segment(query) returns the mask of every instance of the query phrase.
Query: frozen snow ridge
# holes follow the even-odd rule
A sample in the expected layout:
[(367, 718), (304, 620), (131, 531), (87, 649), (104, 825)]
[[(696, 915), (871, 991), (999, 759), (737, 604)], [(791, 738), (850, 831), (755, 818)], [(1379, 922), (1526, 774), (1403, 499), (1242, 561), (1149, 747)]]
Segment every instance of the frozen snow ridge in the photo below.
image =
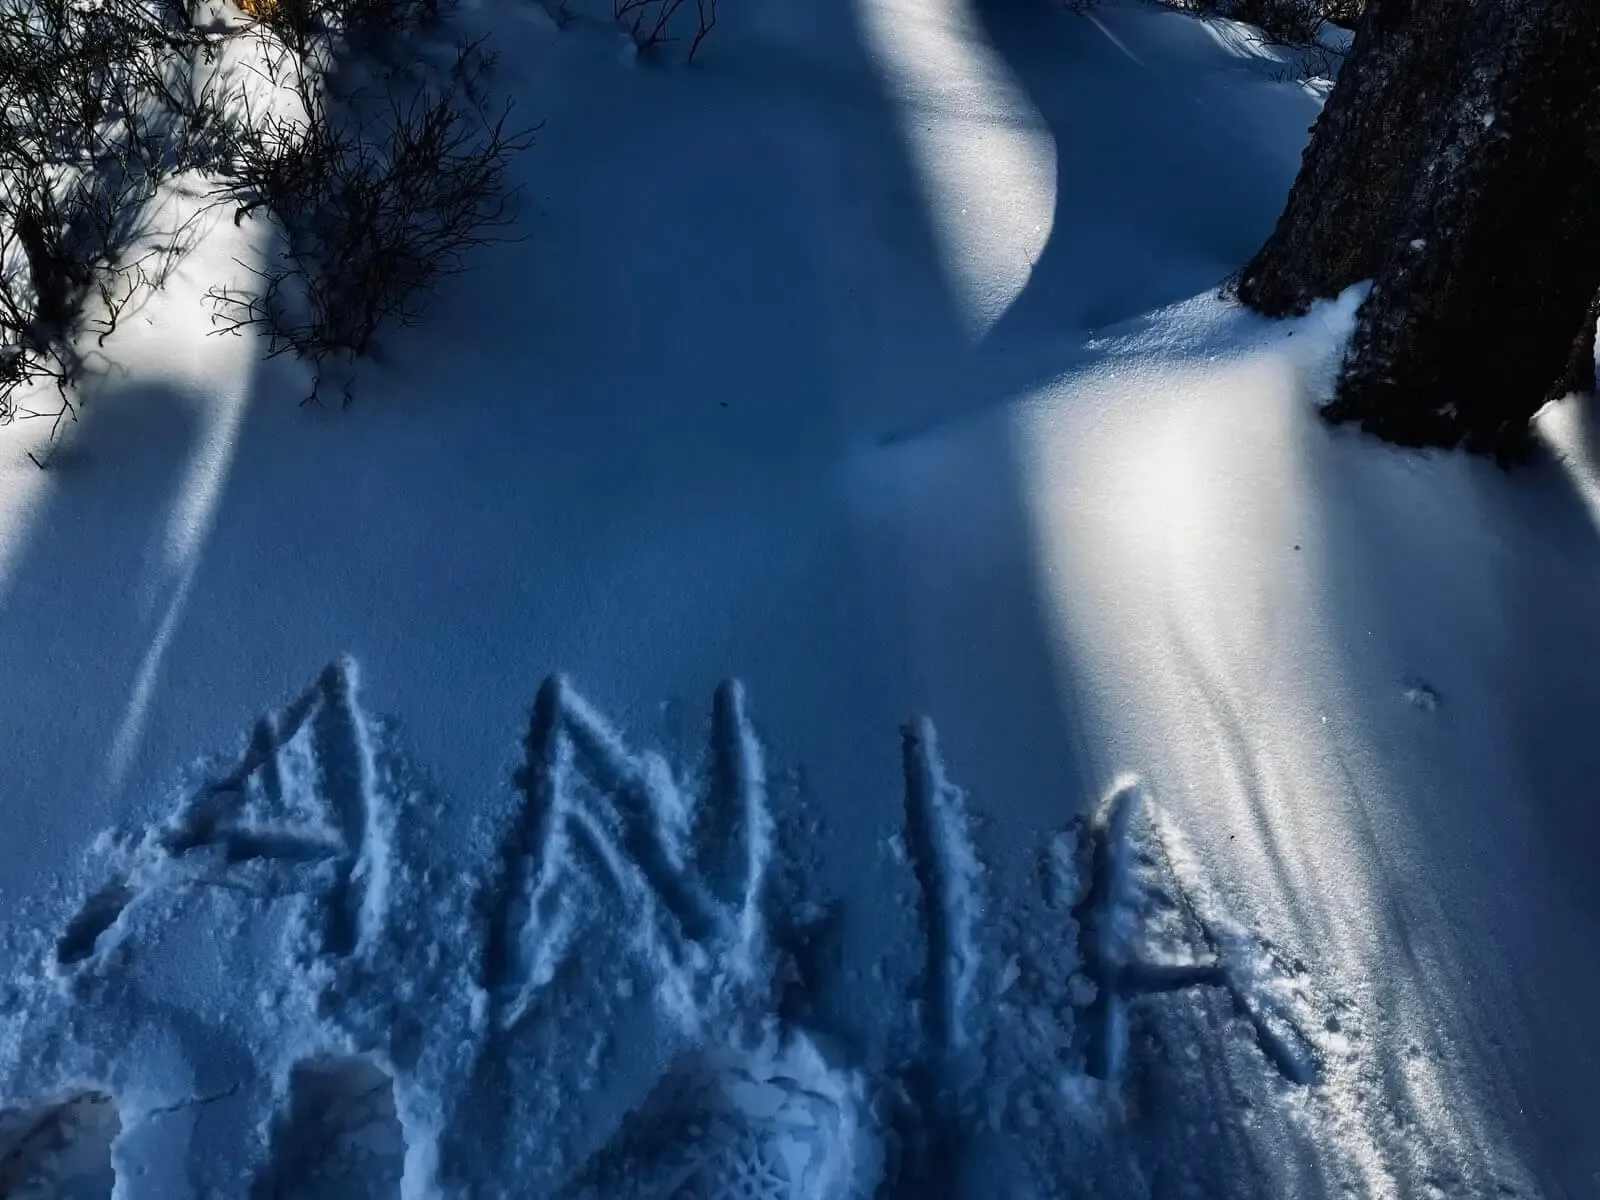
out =
[[(1104, 803), (1092, 826), (1092, 884), (1082, 907), (1085, 969), (1097, 992), (1085, 1016), (1089, 1033), (1087, 1067), (1093, 1077), (1115, 1081), (1125, 1076), (1129, 1043), (1129, 1005), (1139, 998), (1199, 987), (1223, 988), (1237, 1011), (1248, 1019), (1263, 1055), (1286, 1080), (1303, 1085), (1317, 1081), (1316, 1053), (1292, 1018), (1273, 1004), (1258, 965), (1250, 961), (1243, 938), (1226, 948), (1217, 931), (1217, 918), (1202, 913), (1189, 886), (1175, 873), (1154, 816), (1141, 811), (1147, 804), (1139, 783), (1127, 782), (1116, 788)], [(1203, 955), (1175, 958), (1147, 950), (1153, 935), (1150, 898), (1161, 897), (1178, 909), (1177, 921), (1193, 926), (1206, 950)]]
[(937, 734), (931, 721), (923, 719), (902, 729), (902, 746), (905, 780), (905, 827), (908, 856), (921, 894), (926, 952), (926, 1033), (928, 1045), (952, 1052), (966, 1049), (971, 1039), (970, 1024), (982, 958), (979, 940), (981, 865), (972, 842), (964, 793), (950, 782), (939, 754)]
[(196, 790), (168, 823), (151, 830), (124, 855), (126, 869), (91, 894), (63, 931), (56, 948), (56, 967), (67, 974), (90, 966), (122, 940), (127, 910), (165, 890), (217, 885), (259, 891), (321, 892), (321, 949), (338, 957), (354, 953), (381, 918), (384, 838), (373, 834), (373, 825), (386, 819), (374, 789), (372, 741), (355, 697), (358, 679), (354, 662), (345, 659), (327, 666), (314, 686), (281, 712), (262, 717), (239, 764)]
[[(1024, 916), (1027, 936), (1003, 956), (996, 942), (1017, 904), (980, 862), (967, 794), (952, 781), (930, 720), (901, 729), (898, 835), (917, 940), (901, 996), (913, 1025), (829, 1038), (796, 1015), (830, 1008), (792, 950), (825, 898), (783, 850), (792, 813), (774, 811), (765, 756), (736, 681), (715, 689), (701, 759), (685, 766), (638, 747), (561, 676), (546, 679), (532, 702), (505, 821), (491, 850), (437, 836), (444, 811), (402, 785), (410, 775), (384, 727), (361, 708), (356, 664), (340, 659), (282, 711), (261, 717), (240, 758), (187, 791), (171, 817), (133, 838), (100, 841), (111, 868), (45, 950), (45, 972), (15, 985), (15, 1015), (0, 1012), (0, 1196), (70, 1198), (161, 1200), (230, 1193), (252, 1200), (545, 1197), (549, 1200), (830, 1200), (970, 1194), (952, 1182), (975, 1170), (1000, 1194), (1056, 1196), (1073, 1183), (1119, 1198), (1116, 1169), (1091, 1166), (1144, 1059), (1137, 1028), (1164, 995), (1223, 995), (1277, 1074), (1297, 1085), (1316, 1081), (1318, 1064), (1276, 960), (1229, 923), (1134, 782), (1118, 787), (1090, 822), (1077, 818), (1049, 840), (1041, 860), (1042, 911)], [(1179, 1018), (1162, 1027), (1179, 1041), (1208, 1037), (1207, 1026)], [(1195, 1043), (1194, 1054), (1221, 1058), (1225, 1047)]]
[[(565, 680), (555, 677), (542, 684), (534, 703), (517, 776), (518, 802), (480, 908), (487, 929), (481, 962), (482, 1040), (462, 1112), (482, 1111), (476, 1126), (466, 1115), (446, 1147), (447, 1166), (473, 1194), (514, 1194), (506, 1180), (539, 1177), (529, 1193), (579, 1197), (817, 1198), (868, 1195), (875, 1142), (859, 1075), (829, 1061), (805, 1032), (778, 1017), (779, 988), (796, 982), (770, 927), (778, 831), (769, 803), (763, 753), (749, 722), (742, 686), (727, 681), (713, 695), (705, 769), (700, 775), (681, 775), (659, 754), (631, 750), (620, 733)], [(573, 1095), (601, 1094), (601, 1067), (622, 1041), (648, 1064), (643, 1089), (602, 1142), (573, 1117)], [(473, 1171), (472, 1160), (497, 1154), (503, 1164), (491, 1179)], [(612, 1062), (625, 1078), (634, 1064)]]

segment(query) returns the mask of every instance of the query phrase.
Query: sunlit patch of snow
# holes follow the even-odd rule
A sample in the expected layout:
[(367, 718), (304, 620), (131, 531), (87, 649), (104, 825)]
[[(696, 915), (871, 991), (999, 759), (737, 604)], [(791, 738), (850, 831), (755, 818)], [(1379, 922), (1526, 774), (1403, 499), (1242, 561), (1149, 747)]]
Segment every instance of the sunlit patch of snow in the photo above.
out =
[(989, 330), (1024, 289), (1054, 224), (1057, 149), (1052, 134), (1002, 59), (974, 31), (970, 6), (957, 0), (872, 0), (862, 5), (862, 21), (891, 86), (902, 132), (918, 170), (947, 274), (968, 333), (976, 340)]
[(1537, 436), (1550, 450), (1571, 482), (1576, 493), (1593, 520), (1595, 529), (1600, 532), (1600, 437), (1596, 436), (1592, 401), (1570, 397), (1546, 407), (1539, 415), (1536, 425)]
[[(1359, 291), (1297, 323), (1251, 333), (1235, 310), (1207, 301), (1180, 307), (1154, 321), (1170, 328), (1168, 361), (1118, 356), (1113, 338), (1106, 363), (1017, 408), (1011, 421), (1035, 521), (1043, 600), (1056, 614), (1063, 684), (1083, 699), (1106, 765), (1138, 761), (1167, 782), (1193, 830), (1191, 841), (1169, 833), (1176, 868), (1208, 903), (1224, 903), (1269, 930), (1277, 952), (1299, 959), (1356, 1014), (1383, 1003), (1388, 1029), (1371, 1026), (1350, 1055), (1330, 1054), (1326, 1076), (1304, 1103), (1305, 1117), (1367, 1195), (1403, 1195), (1408, 1181), (1457, 1163), (1474, 1141), (1495, 1142), (1483, 1115), (1490, 1098), (1465, 1085), (1457, 1050), (1436, 1019), (1433, 981), (1393, 972), (1381, 855), (1362, 796), (1400, 785), (1362, 750), (1360, 675), (1352, 668), (1340, 600), (1319, 542), (1327, 517), (1310, 463), (1328, 471), (1342, 442), (1317, 419)], [(1406, 695), (1418, 708), (1437, 706), (1432, 684)], [(1378, 1078), (1401, 1081), (1386, 1100), (1373, 1091)], [(1391, 674), (1381, 699), (1392, 704), (1397, 691)], [(1404, 1138), (1394, 1135), (1394, 1121), (1411, 1122)]]
[(0, 505), (0, 595), (3, 595), (21, 552), (26, 549), (31, 523), (37, 511), (47, 502), (52, 489), (58, 485), (57, 479), (39, 468), (27, 455), (36, 435), (31, 422), (25, 422), (0, 431), (0, 445), (6, 456), (0, 463), (0, 495), (4, 495), (4, 503)]

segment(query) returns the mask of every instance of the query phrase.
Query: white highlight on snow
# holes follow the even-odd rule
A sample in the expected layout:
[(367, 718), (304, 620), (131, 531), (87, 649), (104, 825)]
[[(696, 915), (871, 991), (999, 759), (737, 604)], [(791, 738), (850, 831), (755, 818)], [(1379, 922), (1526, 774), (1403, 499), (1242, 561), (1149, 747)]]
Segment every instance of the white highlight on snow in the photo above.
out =
[(770, 949), (766, 944), (767, 929), (762, 897), (776, 851), (776, 825), (769, 806), (764, 752), (747, 718), (744, 684), (732, 680), (726, 687), (725, 697), (718, 701), (727, 705), (725, 736), (731, 733), (733, 744), (724, 748), (734, 760), (735, 782), (745, 822), (744, 899), (740, 910), (738, 947), (745, 960), (737, 966), (746, 976), (756, 971), (758, 958), (763, 960)]
[[(194, 562), (214, 522), (215, 512), (235, 453), (238, 435), (249, 405), (249, 382), (255, 359), (252, 346), (237, 339), (213, 339), (203, 345), (224, 348), (218, 352), (195, 355), (193, 382), (207, 384), (207, 399), (201, 409), (201, 428), (187, 463), (167, 523), (165, 537), (166, 567), (173, 572), (185, 570)], [(174, 377), (173, 386), (184, 390), (192, 381)]]
[(7, 451), (7, 460), (0, 464), (0, 495), (5, 498), (0, 507), (0, 599), (4, 596), (21, 553), (28, 543), (29, 530), (35, 515), (48, 501), (53, 489), (59, 485), (55, 476), (39, 468), (27, 457), (22, 440), (37, 423), (31, 422), (0, 430), (0, 443)]
[(1051, 233), (1054, 219), (1057, 151), (1052, 134), (1002, 59), (984, 41), (964, 0), (865, 0), (860, 9), (863, 25), (890, 82), (903, 134), (920, 175), (954, 297), (974, 342), (987, 332), (1022, 292)]
[(1209, 17), (1200, 22), (1201, 26), (1217, 45), (1237, 58), (1285, 62), (1284, 48), (1271, 44), (1259, 28), (1245, 22), (1223, 17)]
[[(1292, 414), (1273, 398), (1297, 389), (1296, 364), (1277, 355), (1217, 364), (1202, 363), (1153, 375), (1125, 369), (1091, 373), (1054, 402), (1019, 409), (1013, 424), (1039, 540), (1036, 551), (1047, 573), (1076, 581), (1071, 589), (1051, 589), (1043, 600), (1094, 645), (1119, 658), (1134, 646), (1152, 649), (1180, 636), (1202, 659), (1225, 654), (1258, 655), (1265, 631), (1305, 608), (1302, 580), (1259, 556), (1260, 544), (1281, 545), (1287, 553), (1303, 527), (1305, 503), (1294, 450)], [(1171, 402), (1141, 407), (1137, 400), (1160, 388)], [(1220, 405), (1242, 415), (1248, 424), (1219, 418)], [(1222, 600), (1229, 601), (1226, 621), (1213, 621)], [(1171, 675), (1156, 686), (1171, 687)]]
[(1144, 61), (1128, 47), (1126, 43), (1104, 22), (1100, 16), (1092, 11), (1086, 11), (1083, 15), (1122, 53), (1129, 59), (1141, 67), (1146, 67)]
[[(194, 398), (199, 428), (165, 523), (161, 561), (152, 565), (144, 586), (147, 595), (165, 597), (161, 613), (142, 657), (106, 758), (105, 775), (109, 791), (120, 787), (144, 733), (160, 671), (184, 610), (235, 454), (238, 438), (250, 402), (250, 382), (258, 350), (248, 339), (208, 338), (196, 344), (192, 329), (164, 331), (154, 349), (161, 353), (159, 371), (146, 370), (183, 398)], [(237, 265), (261, 260), (263, 237), (259, 225), (237, 230), (220, 210), (203, 218), (202, 231), (208, 240), (205, 256), (217, 278), (238, 284), (244, 271)], [(198, 307), (207, 303), (197, 281), (205, 276), (197, 275), (168, 285), (178, 298)], [(168, 206), (181, 211), (184, 200)]]
[[(1346, 1172), (1360, 1181), (1359, 1194), (1381, 1197), (1400, 1197), (1394, 1162), (1385, 1154), (1383, 1122), (1394, 1117), (1370, 1104), (1363, 1075), (1366, 1065), (1353, 1053), (1337, 1054), (1338, 1044), (1326, 1040), (1326, 1028), (1307, 1018), (1302, 1024), (1304, 1034), (1322, 1051), (1325, 1075), (1314, 1097), (1339, 1135), (1326, 1147), (1329, 1154), (1343, 1160)], [(1262, 951), (1258, 936), (1243, 928), (1231, 914), (1228, 893), (1218, 886), (1205, 860), (1168, 816), (1158, 812), (1152, 814), (1159, 830), (1163, 851), (1174, 872), (1183, 882), (1192, 903), (1230, 957), (1230, 969), (1240, 982), (1256, 993), (1310, 1017), (1310, 1008), (1291, 994)]]
[(907, 821), (926, 911), (924, 917), (931, 954), (943, 958), (929, 963), (928, 987), (945, 989), (943, 1000), (946, 1028), (934, 1031), (936, 1036), (948, 1039), (947, 1050), (965, 1050), (973, 1035), (974, 1013), (983, 958), (980, 936), (983, 868), (973, 844), (964, 791), (950, 781), (941, 754), (933, 721), (923, 718), (907, 734)]
[[(357, 759), (357, 784), (360, 788), (359, 807), (352, 813), (347, 797), (342, 819), (346, 852), (356, 855), (350, 865), (350, 887), (358, 888), (361, 899), (354, 934), (358, 939), (367, 932), (378, 929), (390, 910), (390, 889), (400, 865), (397, 861), (393, 825), (395, 815), (391, 797), (380, 772), (377, 735), (361, 699), (361, 670), (357, 660), (347, 657), (340, 662), (345, 687), (344, 710)], [(359, 837), (358, 845), (348, 844)]]
[(146, 727), (160, 669), (186, 604), (193, 577), (192, 563), (180, 578), (141, 661), (107, 756), (105, 772), (107, 789), (113, 790), (120, 786), (131, 764)]

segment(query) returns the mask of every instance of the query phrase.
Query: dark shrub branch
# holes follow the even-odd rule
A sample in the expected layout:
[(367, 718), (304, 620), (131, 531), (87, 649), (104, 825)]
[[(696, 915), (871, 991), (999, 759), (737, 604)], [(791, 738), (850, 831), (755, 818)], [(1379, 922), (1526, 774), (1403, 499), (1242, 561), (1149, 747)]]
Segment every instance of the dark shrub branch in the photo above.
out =
[(477, 46), (467, 46), (443, 81), (422, 86), (404, 100), (392, 91), (374, 105), (361, 96), (337, 104), (306, 75), (297, 84), (302, 113), (294, 117), (270, 116), (243, 122), (230, 164), (232, 178), (222, 194), (236, 205), (236, 222), (264, 207), (282, 228), (285, 246), (277, 262), (256, 272), (248, 289), (213, 289), (214, 320), (218, 333), (260, 327), (269, 337), (269, 355), (290, 351), (318, 366), (330, 355), (363, 356), (383, 324), (415, 325), (427, 295), (440, 279), (460, 271), (469, 250), (507, 237), (515, 195), (505, 175), (513, 157), (532, 142), (534, 129), (512, 125), (510, 105), (491, 115), (480, 105), (480, 83), (489, 66)]
[(613, 18), (626, 30), (641, 53), (656, 53), (667, 44), (684, 39), (683, 31), (692, 17), (694, 27), (688, 38), (687, 61), (692, 62), (705, 39), (716, 25), (718, 0), (664, 0), (613, 0)]
[[(82, 335), (108, 336), (130, 301), (161, 286), (210, 204), (231, 203), (236, 224), (251, 214), (269, 215), (283, 233), (283, 253), (254, 272), (249, 288), (212, 291), (218, 330), (265, 329), (271, 354), (291, 350), (318, 363), (331, 353), (364, 354), (381, 324), (414, 324), (437, 281), (464, 268), (468, 250), (506, 235), (514, 194), (505, 176), (512, 158), (532, 141), (533, 130), (513, 125), (509, 107), (491, 112), (484, 95), (491, 63), (476, 45), (462, 49), (451, 66), (415, 82), (417, 55), (404, 36), (437, 21), (449, 0), (239, 0), (248, 20), (201, 28), (192, 21), (188, 0), (0, 0), (0, 423), (26, 414), (17, 397), (33, 384), (53, 380), (59, 395), (56, 423), (76, 413), (70, 390), (83, 372)], [(205, 172), (212, 182), (198, 210), (175, 228), (157, 227), (154, 202), (165, 185), (184, 172)], [(251, 37), (254, 63), (220, 65), (223, 42)], [(387, 55), (390, 69), (371, 74), (373, 85), (335, 96), (337, 86)]]

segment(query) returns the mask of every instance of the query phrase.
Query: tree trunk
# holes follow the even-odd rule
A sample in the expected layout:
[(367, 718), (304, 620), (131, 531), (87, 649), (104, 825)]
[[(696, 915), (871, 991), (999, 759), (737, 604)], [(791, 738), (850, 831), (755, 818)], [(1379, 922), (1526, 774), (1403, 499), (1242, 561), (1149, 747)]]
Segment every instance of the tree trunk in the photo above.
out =
[(1572, 394), (1588, 394), (1594, 392), (1596, 381), (1596, 356), (1597, 328), (1600, 324), (1600, 292), (1591, 301), (1571, 351), (1565, 370), (1547, 397), (1553, 401)]
[(1404, 223), (1407, 203), (1423, 161), (1429, 115), (1455, 90), (1462, 57), (1460, 46), (1473, 0), (1371, 0), (1334, 90), (1317, 121), (1285, 210), (1270, 239), (1242, 271), (1236, 286), (1239, 299), (1253, 309), (1273, 317), (1303, 314), (1315, 300), (1333, 298), (1355, 283), (1374, 277), (1395, 230)]
[[(1600, 281), (1600, 20), (1590, 0), (1374, 0), (1277, 230), (1239, 279), (1240, 300), (1270, 315), (1284, 315), (1366, 278), (1374, 284), (1362, 306), (1328, 415), (1405, 444), (1455, 446), (1507, 455), (1522, 448), (1532, 415), (1573, 370)], [(1386, 138), (1373, 167), (1361, 157), (1377, 138)]]

